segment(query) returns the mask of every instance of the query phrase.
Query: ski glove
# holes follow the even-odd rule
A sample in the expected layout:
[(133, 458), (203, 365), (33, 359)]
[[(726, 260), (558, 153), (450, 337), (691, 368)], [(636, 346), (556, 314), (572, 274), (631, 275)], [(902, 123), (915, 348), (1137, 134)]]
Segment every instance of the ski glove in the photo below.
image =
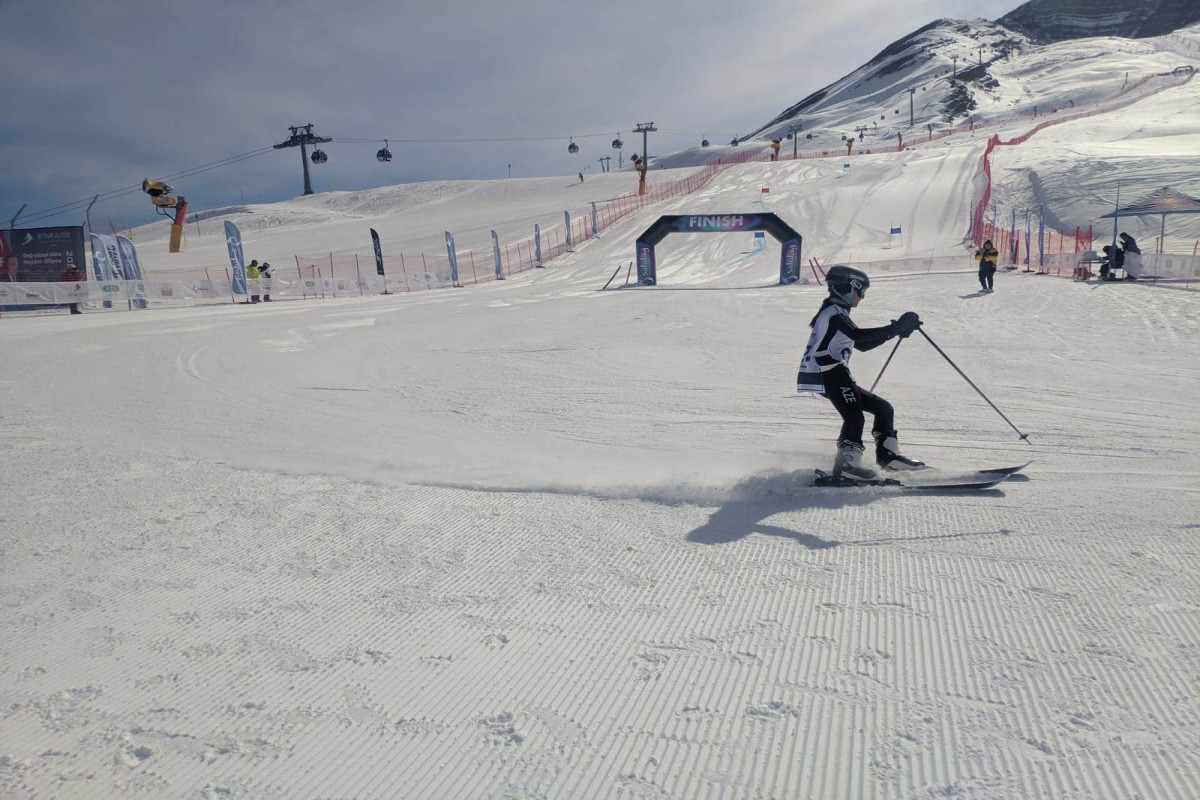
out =
[(892, 325), (897, 335), (902, 338), (906, 338), (923, 324), (916, 312), (910, 311), (906, 311), (897, 321), (893, 321)]

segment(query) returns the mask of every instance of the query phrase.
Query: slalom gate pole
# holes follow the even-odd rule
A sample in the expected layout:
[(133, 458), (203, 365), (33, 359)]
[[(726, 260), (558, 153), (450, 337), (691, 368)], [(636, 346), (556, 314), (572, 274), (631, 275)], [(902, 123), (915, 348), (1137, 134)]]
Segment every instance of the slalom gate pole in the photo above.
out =
[(898, 338), (895, 346), (889, 355), (874, 382), (868, 391), (873, 392), (875, 388), (878, 384), (904, 338)]
[(1029, 435), (1021, 432), (1000, 410), (970, 379), (928, 335), (919, 326), (917, 330), (934, 348), (995, 411), (1019, 434), (1020, 439), (1031, 445)]

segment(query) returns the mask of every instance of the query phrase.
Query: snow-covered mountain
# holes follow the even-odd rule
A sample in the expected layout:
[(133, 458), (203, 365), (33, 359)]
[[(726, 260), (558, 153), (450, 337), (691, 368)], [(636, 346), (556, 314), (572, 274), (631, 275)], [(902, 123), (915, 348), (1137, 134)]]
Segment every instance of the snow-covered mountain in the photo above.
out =
[[(1117, 82), (1106, 89), (1118, 90), (1128, 68), (1126, 55), (1156, 51), (1130, 39), (1160, 36), (1200, 20), (1200, 4), (1192, 0), (1031, 0), (997, 21), (939, 19), (892, 43), (858, 69), (788, 107), (744, 138), (753, 139), (783, 138), (799, 128), (799, 150), (829, 149), (856, 135), (865, 150), (902, 139), (914, 142), (921, 134), (998, 112), (1034, 114), (1081, 100), (1067, 95), (1079, 87), (1075, 77), (1086, 73), (1085, 83)], [(1075, 72), (1069, 76), (1061, 72), (1034, 86), (1026, 81), (1035, 65), (1045, 74), (1045, 67)], [(1093, 62), (1083, 71), (1076, 69), (1080, 56)], [(1104, 76), (1096, 59), (1105, 59), (1104, 65), (1112, 69)], [(678, 159), (664, 163), (682, 166)]]
[(1097, 36), (1113, 36), (1140, 38), (1164, 35), (1200, 20), (1200, 3), (1195, 0), (1030, 0), (997, 21), (1001, 24), (1040, 43), (1048, 43)]
[(991, 64), (1033, 47), (1031, 40), (998, 24), (984, 20), (967, 21), (940, 19), (894, 42), (862, 66), (841, 79), (805, 97), (750, 134), (752, 138), (786, 136), (792, 125), (799, 125), (804, 141), (817, 140), (829, 129), (852, 133), (861, 125), (875, 135), (882, 129), (894, 139), (896, 128), (909, 128), (909, 95), (911, 89), (914, 124), (942, 126), (975, 108), (972, 99), (976, 90), (993, 88), (996, 84), (989, 71)]

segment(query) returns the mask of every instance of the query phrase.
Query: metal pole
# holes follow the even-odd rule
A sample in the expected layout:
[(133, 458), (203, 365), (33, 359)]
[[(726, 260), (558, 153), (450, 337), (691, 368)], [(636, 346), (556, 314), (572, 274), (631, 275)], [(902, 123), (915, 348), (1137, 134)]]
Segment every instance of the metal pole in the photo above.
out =
[(9, 229), (11, 230), (15, 228), (15, 223), (17, 219), (23, 212), (27, 205), (27, 203), (23, 203), (18, 211), (10, 221)]
[(888, 357), (880, 372), (868, 391), (873, 392), (883, 375), (903, 340), (905, 338), (898, 338), (895, 346)]
[(309, 195), (313, 194), (313, 190), (311, 184), (306, 146), (306, 143), (301, 142), (300, 146), (302, 157), (302, 161), (304, 181), (304, 195)]
[(917, 330), (934, 348), (964, 379), (1019, 435), (1021, 440), (1029, 443), (1029, 435), (1021, 432), (969, 378), (919, 326)]
[(1119, 212), (1119, 206), (1120, 184), (1117, 184), (1116, 200), (1114, 206), (1114, 212), (1113, 233), (1111, 247), (1111, 258), (1114, 259), (1111, 263), (1115, 264), (1116, 253), (1117, 249), (1118, 224), (1119, 218), (1117, 215)]
[(90, 234), (92, 230), (90, 222), (90, 212), (92, 208), (97, 200), (99, 195), (95, 195), (89, 204), (85, 212), (85, 218), (87, 227)]

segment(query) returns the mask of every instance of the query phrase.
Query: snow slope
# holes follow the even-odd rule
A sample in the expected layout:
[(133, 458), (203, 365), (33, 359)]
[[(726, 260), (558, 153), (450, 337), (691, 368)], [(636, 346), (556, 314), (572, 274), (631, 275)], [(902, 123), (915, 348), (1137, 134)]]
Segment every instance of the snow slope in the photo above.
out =
[[(919, 338), (902, 345), (879, 390), (896, 404), (906, 450), (946, 467), (1035, 461), (1025, 476), (986, 493), (911, 495), (805, 489), (812, 467), (828, 465), (837, 425), (827, 402), (795, 398), (792, 379), (819, 287), (685, 285), (682, 264), (657, 289), (596, 292), (596, 241), (550, 269), (467, 290), (320, 302), (33, 318), (0, 327), (5, 452), (3, 530), (0, 787), (19, 797), (661, 797), (1194, 796), (1200, 789), (1196, 575), (1200, 427), (1191, 406), (1200, 354), (1194, 293), (1001, 273), (994, 296), (973, 295), (971, 275), (880, 281), (856, 316), (865, 324), (919, 308), (929, 333), (1032, 438), (1024, 445)], [(859, 380), (874, 379), (885, 348), (854, 357)]]

